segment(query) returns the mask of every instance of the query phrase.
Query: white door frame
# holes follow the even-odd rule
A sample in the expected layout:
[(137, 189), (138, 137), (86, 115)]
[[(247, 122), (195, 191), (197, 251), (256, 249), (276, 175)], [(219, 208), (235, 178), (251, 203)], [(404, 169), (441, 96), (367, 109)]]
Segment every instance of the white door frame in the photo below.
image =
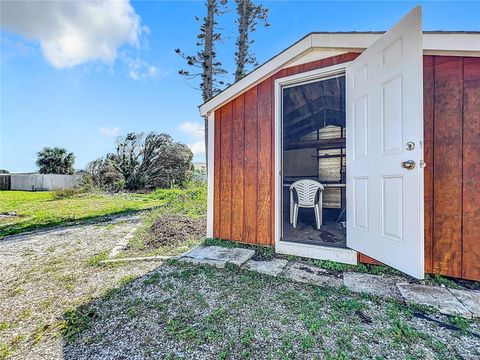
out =
[[(281, 241), (282, 211), (282, 151), (282, 87), (316, 81), (341, 74), (345, 74), (348, 62), (340, 64), (331, 66), (276, 79), (274, 87), (275, 109), (274, 117), (275, 125), (275, 189), (275, 212), (274, 216), (275, 220), (275, 251), (282, 254), (293, 255), (310, 258), (328, 260), (357, 265), (357, 252), (353, 250), (349, 249), (299, 243), (287, 241)], [(350, 151), (347, 147), (346, 152)]]
[(214, 146), (215, 142), (215, 120), (214, 111), (212, 110), (208, 115), (208, 158), (207, 181), (207, 227), (206, 234), (207, 238), (213, 238), (214, 216), (214, 198), (215, 194), (214, 181), (215, 177), (214, 172), (215, 165), (214, 162), (215, 158), (214, 154), (215, 150)]

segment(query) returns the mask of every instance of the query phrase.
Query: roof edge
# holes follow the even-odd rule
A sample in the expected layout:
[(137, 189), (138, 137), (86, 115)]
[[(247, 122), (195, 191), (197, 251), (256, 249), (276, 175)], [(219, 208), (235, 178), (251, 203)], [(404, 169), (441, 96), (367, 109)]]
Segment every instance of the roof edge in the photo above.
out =
[[(206, 102), (199, 106), (200, 114), (202, 117), (206, 117), (208, 113), (217, 108), (237, 94), (245, 91), (271, 74), (292, 59), (311, 49), (343, 49), (351, 51), (361, 49), (365, 49), (378, 39), (386, 31), (369, 31), (367, 32), (311, 32), (306, 35), (279, 53), (273, 56), (262, 64), (254, 69), (243, 78), (229, 86)], [(441, 55), (443, 54), (453, 56), (455, 52), (463, 54), (469, 53), (472, 56), (480, 56), (480, 31), (424, 31), (424, 52)], [(452, 36), (457, 36), (456, 41), (452, 41)]]

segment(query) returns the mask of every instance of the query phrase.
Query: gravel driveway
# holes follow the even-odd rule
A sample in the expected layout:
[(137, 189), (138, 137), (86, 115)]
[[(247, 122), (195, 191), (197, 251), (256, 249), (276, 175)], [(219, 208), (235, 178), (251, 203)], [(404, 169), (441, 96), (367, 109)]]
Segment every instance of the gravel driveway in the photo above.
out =
[(98, 261), (104, 258), (121, 238), (126, 236), (139, 221), (139, 217), (120, 217), (113, 220), (100, 223), (58, 228), (51, 230), (0, 238), (0, 267), (1, 271), (0, 302), (0, 358), (29, 359), (63, 359), (63, 342), (61, 334), (65, 325), (63, 319), (65, 312), (104, 294), (108, 289), (116, 287), (127, 279), (143, 275), (159, 265), (158, 262), (123, 263), (115, 266), (99, 266)]

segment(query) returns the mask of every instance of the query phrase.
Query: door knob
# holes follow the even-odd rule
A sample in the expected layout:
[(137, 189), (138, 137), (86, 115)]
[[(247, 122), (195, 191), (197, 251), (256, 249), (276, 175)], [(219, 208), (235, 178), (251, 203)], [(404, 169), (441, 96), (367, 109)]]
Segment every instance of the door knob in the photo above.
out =
[(402, 162), (401, 166), (406, 169), (408, 170), (412, 170), (414, 169), (416, 164), (415, 165), (415, 161), (411, 160), (407, 160), (407, 161)]

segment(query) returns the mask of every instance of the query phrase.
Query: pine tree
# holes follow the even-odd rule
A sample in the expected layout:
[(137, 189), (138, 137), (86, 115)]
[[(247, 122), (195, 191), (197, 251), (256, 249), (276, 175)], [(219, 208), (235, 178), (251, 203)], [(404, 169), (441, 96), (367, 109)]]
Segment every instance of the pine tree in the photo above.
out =
[(237, 49), (235, 53), (236, 68), (235, 75), (235, 81), (237, 81), (246, 75), (246, 67), (249, 65), (257, 66), (256, 57), (250, 50), (250, 46), (255, 42), (250, 36), (256, 29), (259, 22), (263, 22), (264, 26), (270, 26), (267, 21), (269, 9), (265, 8), (261, 5), (256, 5), (250, 0), (236, 0), (238, 18), (236, 21), (238, 25), (238, 35), (236, 43)]
[[(217, 43), (221, 42), (221, 34), (216, 27), (217, 23), (215, 19), (218, 15), (224, 13), (222, 8), (226, 5), (226, 0), (207, 0), (205, 4), (207, 8), (207, 15), (202, 20), (200, 28), (200, 32), (197, 36), (198, 41), (196, 45), (202, 48), (194, 55), (187, 55), (178, 48), (174, 51), (187, 61), (187, 65), (197, 70), (193, 72), (184, 69), (179, 70), (179, 74), (190, 80), (201, 77), (200, 88), (202, 94), (203, 102), (207, 101), (220, 91), (220, 87), (225, 83), (217, 78), (227, 73), (222, 67), (221, 63), (217, 58), (215, 47)], [(207, 164), (208, 167), (208, 122), (205, 118), (205, 148)], [(197, 17), (196, 20), (201, 20)]]

